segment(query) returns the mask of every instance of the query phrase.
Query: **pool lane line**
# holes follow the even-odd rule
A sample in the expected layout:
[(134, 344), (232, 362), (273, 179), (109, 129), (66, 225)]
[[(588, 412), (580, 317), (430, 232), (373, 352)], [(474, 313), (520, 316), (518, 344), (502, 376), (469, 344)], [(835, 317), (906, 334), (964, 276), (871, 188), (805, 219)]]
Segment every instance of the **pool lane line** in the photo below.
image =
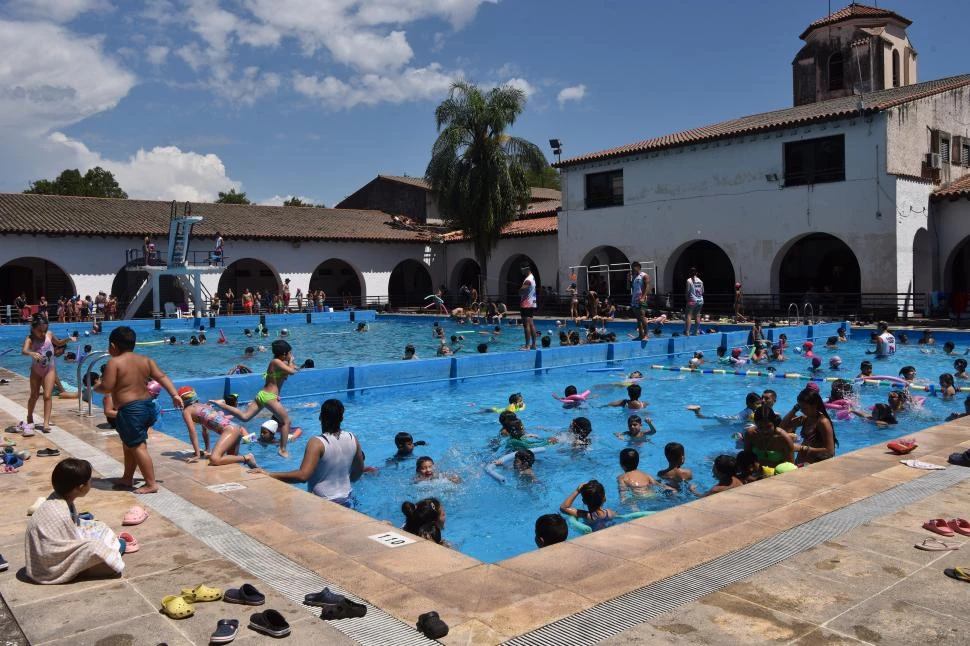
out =
[[(139, 503), (158, 512), (183, 531), (206, 544), (213, 551), (263, 581), (314, 616), (318, 616), (318, 609), (303, 605), (304, 595), (327, 587), (337, 593), (365, 604), (368, 609), (365, 617), (349, 621), (327, 622), (330, 627), (365, 645), (386, 646), (424, 646), (435, 643), (409, 625), (348, 592), (210, 513), (160, 485), (156, 494), (139, 496)], [(53, 424), (50, 433), (43, 434), (76, 458), (85, 459), (104, 477), (116, 477), (122, 475), (123, 465), (113, 457)], [(7, 397), (0, 395), (0, 409), (18, 419), (24, 418), (27, 410)]]
[(879, 518), (892, 514), (905, 505), (912, 504), (970, 478), (970, 468), (948, 467), (927, 474), (768, 537), (751, 545), (706, 562), (506, 641), (507, 646), (532, 646), (556, 644), (594, 644), (617, 635), (752, 576), (820, 544)]

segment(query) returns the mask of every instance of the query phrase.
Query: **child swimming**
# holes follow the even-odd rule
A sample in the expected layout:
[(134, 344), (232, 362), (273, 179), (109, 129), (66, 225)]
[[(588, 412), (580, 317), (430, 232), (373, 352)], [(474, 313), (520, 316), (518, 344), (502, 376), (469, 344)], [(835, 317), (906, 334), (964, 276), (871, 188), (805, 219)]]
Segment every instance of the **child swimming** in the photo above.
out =
[[(611, 510), (603, 507), (606, 500), (605, 489), (601, 483), (596, 480), (591, 480), (582, 484), (566, 498), (560, 506), (560, 513), (579, 519), (584, 522), (595, 532), (610, 526), (616, 514)], [(581, 498), (587, 509), (577, 509), (572, 506), (577, 496)]]
[(692, 479), (692, 471), (683, 467), (685, 460), (685, 450), (682, 444), (675, 442), (670, 442), (665, 445), (664, 450), (664, 455), (668, 462), (668, 466), (658, 472), (658, 477), (672, 484), (678, 484)]
[(462, 481), (458, 475), (436, 472), (434, 460), (429, 456), (421, 456), (416, 460), (415, 477), (415, 482), (435, 480), (436, 479), (445, 479), (457, 484)]
[(619, 463), (624, 472), (617, 477), (619, 498), (622, 502), (630, 498), (651, 496), (655, 492), (655, 488), (659, 486), (669, 489), (659, 483), (650, 475), (638, 469), (640, 458), (639, 452), (632, 448), (625, 448), (619, 452)]
[(646, 407), (648, 403), (639, 400), (642, 390), (640, 384), (630, 384), (627, 388), (627, 398), (608, 403), (607, 406), (612, 407), (624, 407), (633, 410), (638, 410)]
[(696, 495), (702, 497), (709, 496), (730, 489), (742, 486), (741, 480), (736, 476), (737, 468), (736, 457), (724, 454), (715, 458), (712, 470), (712, 474), (718, 483), (706, 492), (702, 493), (697, 490), (696, 485), (690, 485), (689, 490)]
[[(533, 470), (533, 466), (535, 462), (535, 456), (534, 452), (528, 449), (521, 449), (515, 452), (512, 462), (512, 467), (519, 478), (535, 482), (536, 478)], [(497, 467), (502, 467), (505, 463), (501, 460), (497, 460), (492, 463)]]
[[(643, 443), (650, 435), (654, 435), (657, 431), (652, 422), (651, 418), (642, 418), (634, 414), (627, 417), (627, 431), (614, 433), (616, 438), (622, 440), (627, 440), (632, 443)], [(642, 431), (643, 422), (647, 423), (649, 431)]]

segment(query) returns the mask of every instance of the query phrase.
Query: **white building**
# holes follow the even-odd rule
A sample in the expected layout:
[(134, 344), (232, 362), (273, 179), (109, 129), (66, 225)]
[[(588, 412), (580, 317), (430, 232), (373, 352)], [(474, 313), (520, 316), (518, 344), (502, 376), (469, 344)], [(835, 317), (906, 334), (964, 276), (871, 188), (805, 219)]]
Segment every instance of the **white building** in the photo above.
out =
[(969, 286), (970, 266), (964, 246), (970, 231), (970, 211), (965, 200), (955, 202), (933, 199), (934, 191), (950, 196), (967, 194), (949, 190), (970, 171), (970, 74), (916, 84), (916, 55), (904, 31), (910, 22), (890, 11), (854, 4), (811, 25), (801, 36), (807, 43), (793, 61), (795, 107), (740, 118), (567, 159), (559, 165), (564, 183), (558, 241), (561, 282), (571, 265), (587, 265), (595, 252), (614, 261), (645, 259), (657, 261), (660, 291), (682, 295), (688, 268), (696, 266), (712, 297), (730, 298), (735, 281), (743, 282), (748, 293), (781, 294), (780, 305), (813, 290), (845, 294), (831, 298), (844, 300), (861, 293), (912, 293)]

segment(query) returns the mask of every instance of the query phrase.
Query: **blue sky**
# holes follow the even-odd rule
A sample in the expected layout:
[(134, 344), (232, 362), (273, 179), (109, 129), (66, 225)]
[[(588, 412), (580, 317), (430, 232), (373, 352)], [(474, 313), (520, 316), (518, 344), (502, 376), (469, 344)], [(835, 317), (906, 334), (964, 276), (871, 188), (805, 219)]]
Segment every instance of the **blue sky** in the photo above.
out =
[[(567, 157), (791, 104), (791, 61), (800, 44), (799, 33), (829, 10), (824, 0), (773, 2), (696, 0), (692, 2), (533, 0), (0, 0), (0, 187), (0, 191), (22, 191), (31, 179), (53, 176), (63, 168), (102, 165), (112, 170), (132, 197), (204, 201), (233, 186), (257, 202), (278, 203), (291, 194), (332, 205), (380, 173), (423, 175), (435, 133), (433, 111), (455, 77), (486, 85), (511, 82), (529, 93), (528, 107), (512, 131), (539, 144), (549, 156), (547, 139), (559, 137)], [(914, 21), (908, 32), (918, 54), (920, 81), (969, 72), (964, 37), (951, 26), (970, 15), (965, 0), (900, 0), (882, 5)]]

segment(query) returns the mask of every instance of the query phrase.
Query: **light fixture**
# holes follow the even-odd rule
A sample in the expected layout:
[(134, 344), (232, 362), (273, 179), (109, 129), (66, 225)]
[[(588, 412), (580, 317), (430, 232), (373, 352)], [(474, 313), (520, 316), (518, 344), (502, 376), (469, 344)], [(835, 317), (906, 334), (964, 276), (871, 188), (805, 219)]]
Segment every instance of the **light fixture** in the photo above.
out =
[(771, 182), (777, 182), (779, 178), (777, 174), (778, 173), (767, 173), (765, 176), (766, 181)]
[(557, 162), (561, 162), (562, 143), (558, 138), (549, 139), (549, 143), (553, 153), (557, 158)]

